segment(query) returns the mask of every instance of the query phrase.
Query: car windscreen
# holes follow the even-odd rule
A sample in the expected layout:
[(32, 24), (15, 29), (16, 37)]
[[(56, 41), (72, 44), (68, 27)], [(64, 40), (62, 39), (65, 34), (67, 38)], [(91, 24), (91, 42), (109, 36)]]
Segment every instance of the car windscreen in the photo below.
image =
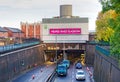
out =
[(79, 63), (77, 63), (76, 66), (83, 66)]
[(84, 72), (77, 72), (78, 75), (84, 75)]
[(63, 63), (70, 63), (67, 61), (63, 61)]
[(65, 69), (65, 66), (58, 66), (59, 69)]

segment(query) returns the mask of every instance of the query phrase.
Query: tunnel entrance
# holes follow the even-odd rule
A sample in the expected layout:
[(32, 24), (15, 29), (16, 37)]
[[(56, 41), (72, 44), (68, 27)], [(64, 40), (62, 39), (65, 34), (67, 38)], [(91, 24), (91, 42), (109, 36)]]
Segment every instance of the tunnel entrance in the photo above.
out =
[[(46, 46), (46, 50), (44, 50), (48, 61), (51, 60), (49, 61), (54, 61), (55, 59), (64, 58), (62, 59), (66, 58), (70, 60), (72, 60), (78, 58), (80, 59), (81, 58), (81, 54), (85, 54), (86, 52), (86, 43), (47, 43)], [(64, 55), (65, 54), (67, 55)]]
[(84, 54), (86, 52), (83, 50), (66, 50), (67, 57), (70, 61), (71, 60), (78, 58), (80, 59), (81, 58), (81, 54)]
[(54, 50), (45, 50), (45, 52), (47, 56), (47, 60), (50, 61), (55, 61), (55, 60), (57, 56), (57, 59), (61, 59), (60, 58), (64, 59), (63, 53), (64, 54), (66, 54), (68, 60), (74, 61), (76, 59), (81, 59), (81, 54), (85, 54), (85, 50), (64, 50), (66, 51), (62, 50), (56, 50), (58, 51)]

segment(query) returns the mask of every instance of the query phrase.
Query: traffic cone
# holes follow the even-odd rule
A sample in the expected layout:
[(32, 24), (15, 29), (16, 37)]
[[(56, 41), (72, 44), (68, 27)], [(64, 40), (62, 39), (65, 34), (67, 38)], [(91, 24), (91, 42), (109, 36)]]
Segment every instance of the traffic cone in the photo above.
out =
[(48, 68), (48, 64), (46, 67)]
[(40, 70), (42, 72), (43, 72), (41, 68)]
[(92, 76), (92, 72), (90, 71), (89, 70), (89, 75)]
[(32, 78), (33, 79), (35, 79), (35, 75), (33, 73)]
[(87, 70), (89, 71), (90, 70), (87, 66)]

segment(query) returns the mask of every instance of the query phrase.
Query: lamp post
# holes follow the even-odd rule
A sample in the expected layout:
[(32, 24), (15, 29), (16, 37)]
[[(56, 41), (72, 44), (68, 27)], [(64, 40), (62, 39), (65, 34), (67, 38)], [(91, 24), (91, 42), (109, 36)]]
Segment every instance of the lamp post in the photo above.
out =
[(19, 32), (19, 39), (18, 37), (19, 40), (19, 44), (20, 42), (21, 32)]
[(65, 60), (65, 45), (63, 41), (63, 56)]
[(57, 34), (56, 36), (56, 59), (55, 57), (57, 63)]

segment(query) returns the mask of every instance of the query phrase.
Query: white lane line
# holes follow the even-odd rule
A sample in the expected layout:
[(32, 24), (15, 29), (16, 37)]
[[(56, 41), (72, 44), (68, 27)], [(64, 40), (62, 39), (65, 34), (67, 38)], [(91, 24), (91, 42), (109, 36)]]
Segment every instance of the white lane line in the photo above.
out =
[(72, 79), (74, 79), (74, 72), (72, 75)]
[(72, 82), (74, 82), (74, 72), (72, 72)]
[(74, 82), (74, 75), (75, 73), (74, 72), (75, 70), (73, 65), (72, 69), (73, 67), (72, 74), (72, 82)]

